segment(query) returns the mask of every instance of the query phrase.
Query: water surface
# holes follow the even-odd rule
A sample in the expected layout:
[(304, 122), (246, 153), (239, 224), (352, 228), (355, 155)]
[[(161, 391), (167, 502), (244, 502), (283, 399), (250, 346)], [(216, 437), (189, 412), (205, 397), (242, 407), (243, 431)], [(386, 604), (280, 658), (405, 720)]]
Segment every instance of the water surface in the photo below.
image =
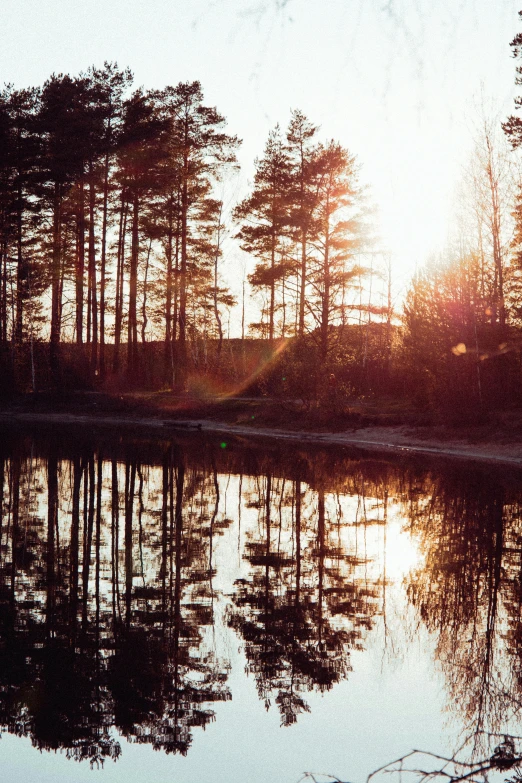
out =
[(296, 782), (305, 771), (331, 773), (343, 780), (363, 781), (369, 772), (416, 747), (450, 755), (467, 739), (466, 753), (490, 753), (502, 731), (521, 732), (519, 715), (522, 699), (522, 494), (519, 474), (489, 467), (363, 455), (345, 450), (311, 450), (198, 435), (160, 440), (66, 429), (35, 432), (5, 430), (0, 449), (1, 538), (0, 559), (0, 768), (3, 779), (14, 781), (181, 781), (185, 783)]

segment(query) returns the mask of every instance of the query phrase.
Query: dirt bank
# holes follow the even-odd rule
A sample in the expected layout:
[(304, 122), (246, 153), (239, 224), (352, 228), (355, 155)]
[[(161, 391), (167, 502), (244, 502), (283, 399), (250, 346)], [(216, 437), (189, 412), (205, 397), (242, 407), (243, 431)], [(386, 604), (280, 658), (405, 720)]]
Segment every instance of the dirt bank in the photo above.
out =
[(19, 423), (38, 425), (74, 425), (90, 427), (103, 427), (122, 428), (126, 430), (144, 429), (164, 435), (170, 431), (196, 431), (229, 434), (249, 439), (270, 438), (291, 441), (306, 445), (345, 446), (355, 446), (369, 451), (415, 453), (443, 457), (522, 466), (522, 440), (502, 442), (502, 437), (495, 438), (490, 433), (486, 439), (474, 438), (472, 442), (466, 435), (458, 437), (446, 430), (438, 432), (433, 428), (413, 428), (409, 426), (377, 426), (342, 432), (316, 432), (307, 430), (260, 427), (253, 424), (246, 425), (211, 419), (198, 418), (177, 420), (170, 417), (99, 413), (95, 415), (60, 412), (34, 412), (9, 410), (0, 413), (0, 425)]

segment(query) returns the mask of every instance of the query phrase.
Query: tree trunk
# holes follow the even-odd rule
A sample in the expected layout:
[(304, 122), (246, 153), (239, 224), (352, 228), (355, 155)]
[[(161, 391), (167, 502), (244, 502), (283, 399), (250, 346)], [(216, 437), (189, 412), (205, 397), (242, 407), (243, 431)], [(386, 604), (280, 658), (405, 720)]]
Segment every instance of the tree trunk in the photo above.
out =
[[(187, 292), (187, 249), (188, 195), (188, 154), (185, 152), (183, 168), (183, 176), (181, 204), (181, 265), (179, 277), (179, 331), (178, 342), (179, 348), (178, 353), (180, 376), (180, 384), (184, 387), (186, 382), (187, 370), (186, 322)], [(187, 127), (185, 129), (185, 140), (186, 142), (188, 132)]]
[(55, 183), (53, 203), (52, 259), (51, 264), (51, 317), (50, 340), (50, 367), (53, 386), (58, 387), (60, 383), (60, 359), (59, 355), (60, 345), (60, 312), (61, 308), (60, 295), (60, 275), (61, 237), (60, 227), (61, 219), (61, 190), (59, 185)]
[(75, 280), (76, 298), (76, 339), (77, 345), (83, 345), (83, 311), (84, 289), (85, 259), (85, 216), (84, 193), (84, 181), (82, 176), (78, 184), (78, 198), (77, 227), (76, 272)]
[[(327, 218), (325, 241), (323, 267), (323, 290), (320, 331), (321, 339), (321, 358), (324, 363), (327, 357), (328, 347), (329, 314), (330, 306), (330, 271), (329, 248), (329, 225)], [(327, 200), (327, 211), (329, 205)]]
[(2, 250), (0, 258), (1, 265), (0, 269), (1, 273), (1, 285), (0, 308), (0, 342), (5, 343), (7, 340), (7, 314), (8, 310), (7, 303), (7, 255), (8, 257), (7, 242), (2, 242)]
[(87, 481), (85, 481), (84, 488), (84, 498), (86, 503), (88, 498), (87, 514), (84, 518), (84, 534), (82, 586), (82, 626), (84, 633), (87, 629), (90, 570), (91, 553), (94, 524), (95, 504), (95, 471), (94, 456), (91, 456), (86, 467), (85, 476), (88, 477), (88, 492), (87, 489)]
[(486, 134), (486, 143), (488, 155), (487, 166), (487, 174), (491, 200), (491, 212), (490, 227), (493, 243), (493, 258), (495, 270), (495, 287), (496, 298), (495, 307), (497, 312), (499, 324), (503, 333), (505, 326), (504, 278), (503, 261), (501, 243), (501, 210), (499, 196), (499, 179), (494, 167), (494, 154), (493, 145), (488, 131)]
[(136, 194), (133, 200), (133, 212), (132, 235), (130, 267), (129, 278), (129, 298), (128, 321), (128, 343), (127, 366), (129, 376), (136, 372), (137, 366), (137, 277), (139, 250), (139, 200)]
[(305, 302), (306, 282), (307, 260), (307, 252), (306, 231), (303, 227), (301, 234), (301, 268), (299, 312), (299, 320), (298, 335), (301, 339), (304, 335), (305, 313)]
[(270, 294), (269, 317), (269, 342), (272, 346), (274, 334), (274, 320), (275, 298), (275, 283), (273, 274), (275, 266), (275, 252), (276, 240), (274, 232), (272, 235), (271, 252), (271, 269), (272, 273), (270, 285)]
[(126, 230), (127, 212), (127, 205), (124, 192), (122, 189), (121, 198), (118, 244), (117, 257), (116, 284), (115, 307), (115, 335), (113, 365), (113, 372), (117, 373), (119, 369), (120, 357), (120, 349), (122, 325), (123, 297), (124, 259)]
[(181, 216), (178, 215), (176, 232), (175, 255), (175, 268), (174, 281), (173, 304), (172, 330), (171, 345), (171, 362), (172, 382), (175, 383), (175, 370), (176, 366), (175, 357), (175, 351), (177, 352), (178, 327), (179, 307), (179, 290), (180, 286), (179, 282), (180, 264), (180, 240)]
[(324, 490), (319, 490), (318, 495), (318, 523), (316, 548), (318, 560), (318, 577), (317, 626), (318, 640), (321, 650), (323, 633), (323, 607), (324, 585), (325, 538), (325, 503)]
[(295, 481), (295, 502), (296, 526), (295, 528), (296, 542), (295, 558), (296, 562), (296, 572), (295, 605), (299, 607), (300, 601), (301, 573), (301, 481)]
[(46, 617), (48, 632), (50, 634), (54, 621), (55, 593), (55, 534), (58, 524), (58, 464), (54, 446), (48, 459), (48, 502), (47, 535), (47, 567), (46, 580), (47, 596)]
[(91, 367), (93, 372), (96, 372), (98, 357), (98, 315), (97, 292), (95, 245), (94, 220), (95, 220), (95, 192), (93, 167), (89, 163), (89, 223), (88, 246), (89, 285), (90, 291), (90, 301), (92, 312), (92, 334), (91, 357)]
[(214, 313), (218, 330), (217, 366), (219, 367), (221, 361), (221, 357), (223, 340), (223, 332), (221, 319), (218, 306), (218, 263), (220, 251), (221, 239), (221, 221), (223, 206), (221, 202), (218, 219), (216, 246), (214, 257)]
[(70, 622), (74, 637), (77, 619), (78, 597), (78, 588), (79, 546), (80, 504), (80, 494), (83, 470), (79, 456), (75, 457), (73, 463), (73, 487), (70, 550), (70, 570), (69, 579), (70, 601)]
[(131, 602), (133, 578), (132, 535), (132, 524), (134, 500), (136, 471), (136, 463), (132, 461), (132, 465), (126, 465), (125, 502), (125, 591), (126, 621), (127, 629), (130, 625)]
[(106, 276), (106, 253), (107, 231), (108, 206), (109, 178), (109, 154), (106, 152), (104, 171), (103, 201), (102, 224), (101, 251), (100, 290), (100, 313), (99, 354), (99, 366), (101, 379), (105, 377), (106, 371), (105, 342), (105, 298)]
[(166, 253), (166, 259), (167, 263), (166, 270), (166, 293), (165, 316), (165, 334), (164, 357), (164, 382), (173, 381), (169, 372), (170, 359), (172, 350), (172, 305), (173, 283), (173, 195), (172, 191), (169, 198), (168, 215), (168, 231)]
[(26, 263), (23, 254), (23, 225), (22, 221), (23, 213), (23, 193), (20, 185), (18, 190), (16, 224), (17, 242), (17, 284), (16, 317), (15, 343), (20, 346), (23, 336), (23, 314), (24, 302), (26, 295), (28, 272)]
[(112, 587), (112, 607), (113, 623), (116, 624), (117, 607), (119, 611), (119, 576), (118, 571), (119, 517), (119, 499), (118, 476), (117, 462), (113, 459), (111, 462), (111, 565)]
[(142, 333), (142, 342), (144, 346), (146, 342), (146, 328), (148, 323), (147, 312), (147, 295), (148, 273), (149, 268), (152, 243), (152, 239), (150, 237), (143, 281), (142, 317), (141, 331)]

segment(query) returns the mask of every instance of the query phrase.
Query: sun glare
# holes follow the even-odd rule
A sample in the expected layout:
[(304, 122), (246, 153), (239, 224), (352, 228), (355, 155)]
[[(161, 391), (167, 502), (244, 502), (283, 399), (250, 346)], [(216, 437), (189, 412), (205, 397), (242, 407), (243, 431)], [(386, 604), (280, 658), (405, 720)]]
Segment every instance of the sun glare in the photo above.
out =
[(384, 545), (384, 551), (383, 555), (387, 578), (393, 581), (400, 581), (413, 570), (421, 568), (424, 561), (424, 557), (417, 544), (410, 534), (404, 531), (401, 526), (401, 520), (398, 518), (389, 523), (385, 532), (386, 537)]
[(442, 176), (432, 172), (421, 188), (415, 174), (422, 161), (412, 156), (410, 169), (403, 172), (400, 179), (395, 184), (380, 195), (381, 202), (380, 217), (383, 245), (389, 248), (392, 255), (393, 271), (396, 277), (411, 277), (417, 267), (425, 262), (430, 255), (442, 249), (447, 239), (448, 231), (448, 204), (451, 200), (446, 191)]

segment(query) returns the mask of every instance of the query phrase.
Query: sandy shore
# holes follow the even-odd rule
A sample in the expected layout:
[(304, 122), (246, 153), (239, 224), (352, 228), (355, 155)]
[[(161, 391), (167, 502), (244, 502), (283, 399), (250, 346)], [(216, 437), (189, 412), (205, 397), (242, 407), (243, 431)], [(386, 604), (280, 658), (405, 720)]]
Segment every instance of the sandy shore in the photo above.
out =
[(0, 412), (0, 424), (13, 422), (41, 425), (76, 425), (90, 427), (113, 427), (146, 430), (159, 433), (196, 431), (229, 434), (249, 439), (270, 438), (299, 443), (303, 445), (354, 446), (371, 451), (419, 454), (458, 459), (522, 466), (522, 443), (501, 443), (494, 440), (470, 442), (463, 437), (441, 440), (429, 436), (425, 431), (405, 426), (378, 426), (340, 432), (317, 432), (301, 430), (289, 430), (240, 425), (227, 422), (205, 419), (182, 420), (128, 416), (104, 415), (95, 416), (63, 413)]

